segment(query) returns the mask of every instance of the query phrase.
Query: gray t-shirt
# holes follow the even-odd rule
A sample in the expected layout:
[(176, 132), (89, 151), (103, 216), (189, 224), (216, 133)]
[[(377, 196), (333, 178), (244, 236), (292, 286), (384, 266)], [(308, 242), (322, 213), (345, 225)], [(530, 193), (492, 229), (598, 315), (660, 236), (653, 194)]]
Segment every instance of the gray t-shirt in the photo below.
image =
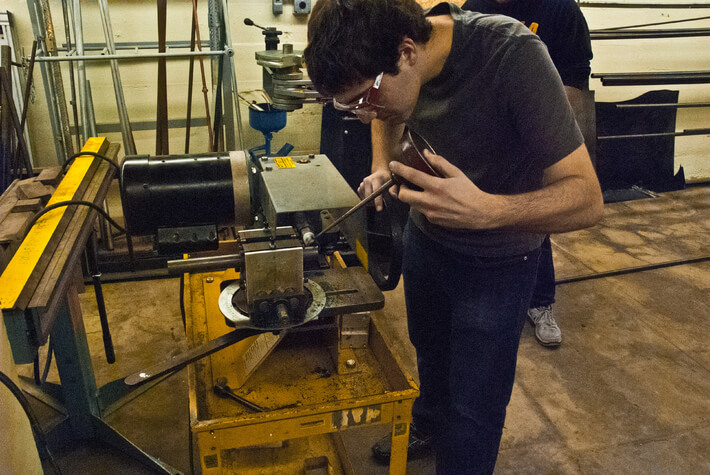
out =
[[(450, 14), (454, 20), (452, 48), (440, 74), (422, 86), (416, 108), (406, 124), (426, 139), (437, 153), (458, 167), (483, 191), (495, 194), (519, 194), (540, 189), (543, 184), (543, 170), (567, 156), (581, 145), (584, 141), (566, 97), (563, 85), (542, 41), (519, 22), (508, 17), (467, 12), (452, 4), (442, 3), (428, 11), (429, 16)], [(525, 253), (540, 246), (545, 235), (502, 229), (478, 231), (446, 228), (432, 224), (420, 213), (412, 210), (412, 221), (430, 238), (450, 248), (469, 255), (486, 256), (505, 256)]]

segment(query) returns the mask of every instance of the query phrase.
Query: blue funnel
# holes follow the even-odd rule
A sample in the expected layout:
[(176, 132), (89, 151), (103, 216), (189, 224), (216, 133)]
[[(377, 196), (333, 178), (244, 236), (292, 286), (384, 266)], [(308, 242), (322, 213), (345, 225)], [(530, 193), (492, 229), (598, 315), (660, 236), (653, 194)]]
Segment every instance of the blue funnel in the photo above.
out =
[(265, 144), (261, 146), (255, 147), (249, 150), (253, 160), (258, 156), (262, 155), (257, 153), (263, 150), (263, 155), (267, 156), (271, 156), (271, 147), (272, 133), (282, 129), (286, 126), (287, 118), (287, 111), (274, 108), (268, 103), (255, 104), (263, 110), (257, 110), (249, 106), (249, 123), (252, 128), (261, 132), (264, 136), (265, 140)]
[(286, 126), (287, 118), (287, 111), (274, 108), (273, 109), (269, 103), (261, 103), (256, 105), (262, 109), (263, 109), (263, 112), (250, 107), (249, 110), (249, 123), (252, 128), (266, 134), (276, 132), (282, 129)]

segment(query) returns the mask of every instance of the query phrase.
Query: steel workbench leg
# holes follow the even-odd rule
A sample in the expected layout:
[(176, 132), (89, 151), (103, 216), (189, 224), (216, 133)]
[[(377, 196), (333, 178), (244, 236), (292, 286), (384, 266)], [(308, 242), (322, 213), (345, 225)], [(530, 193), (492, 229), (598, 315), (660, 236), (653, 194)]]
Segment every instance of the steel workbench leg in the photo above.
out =
[(51, 332), (67, 417), (49, 431), (48, 441), (54, 448), (71, 445), (74, 441), (95, 439), (107, 443), (158, 473), (175, 474), (179, 471), (142, 451), (103, 421), (99, 401), (99, 392), (96, 383), (78, 296), (75, 289), (71, 288), (67, 292), (66, 301), (58, 312), (56, 321)]
[(394, 402), (392, 433), (391, 454), (389, 470), (390, 475), (404, 475), (406, 472), (407, 456), (407, 451), (411, 418), (411, 412), (413, 400), (403, 400)]

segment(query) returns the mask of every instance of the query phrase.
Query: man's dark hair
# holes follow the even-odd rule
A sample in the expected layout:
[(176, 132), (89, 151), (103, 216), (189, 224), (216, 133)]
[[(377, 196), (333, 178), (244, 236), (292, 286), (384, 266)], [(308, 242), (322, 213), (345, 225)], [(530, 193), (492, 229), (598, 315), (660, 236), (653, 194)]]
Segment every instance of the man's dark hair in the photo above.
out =
[(420, 5), (414, 0), (319, 0), (315, 3), (308, 25), (308, 37), (309, 43), (304, 52), (304, 57), (309, 75), (316, 89), (322, 93), (330, 95), (336, 94), (351, 86), (376, 77), (380, 72), (398, 74), (399, 46), (406, 36), (418, 43), (426, 43), (430, 38), (432, 26), (426, 18)]

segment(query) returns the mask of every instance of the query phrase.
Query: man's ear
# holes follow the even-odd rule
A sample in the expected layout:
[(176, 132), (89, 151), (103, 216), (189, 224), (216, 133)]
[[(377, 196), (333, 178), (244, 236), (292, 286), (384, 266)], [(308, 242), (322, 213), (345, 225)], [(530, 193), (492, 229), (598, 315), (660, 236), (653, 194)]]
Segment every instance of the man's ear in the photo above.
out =
[(406, 62), (411, 66), (416, 65), (418, 49), (417, 45), (410, 37), (405, 37), (400, 44), (399, 49), (400, 58)]

